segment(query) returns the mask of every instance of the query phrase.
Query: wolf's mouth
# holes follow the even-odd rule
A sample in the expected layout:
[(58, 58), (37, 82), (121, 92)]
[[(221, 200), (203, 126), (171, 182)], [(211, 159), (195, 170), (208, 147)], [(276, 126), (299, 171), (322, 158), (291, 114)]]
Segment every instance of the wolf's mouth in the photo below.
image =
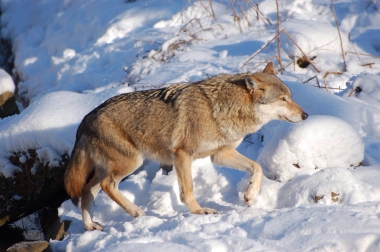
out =
[(292, 123), (296, 123), (295, 122), (291, 120), (286, 117), (285, 118), (286, 120)]
[(279, 116), (280, 119), (286, 121), (293, 123), (297, 123), (293, 121), (284, 116)]

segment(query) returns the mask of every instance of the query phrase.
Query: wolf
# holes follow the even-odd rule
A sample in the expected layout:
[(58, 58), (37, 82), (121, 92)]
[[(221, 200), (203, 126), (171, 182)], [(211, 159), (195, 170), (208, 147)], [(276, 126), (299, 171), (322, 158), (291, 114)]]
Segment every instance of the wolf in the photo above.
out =
[(92, 220), (92, 208), (95, 197), (101, 189), (129, 214), (135, 217), (144, 215), (143, 211), (124, 196), (118, 189), (119, 182), (142, 165), (144, 158), (155, 160), (164, 165), (174, 165), (180, 190), (180, 199), (193, 214), (217, 214), (216, 210), (200, 206), (194, 197), (191, 165), (193, 160), (209, 156), (214, 164), (248, 172), (251, 176), (244, 197), (247, 206), (251, 206), (258, 195), (263, 174), (261, 165), (239, 153), (236, 148), (247, 134), (255, 132), (265, 123), (277, 119), (295, 123), (307, 119), (308, 115), (292, 99), (291, 91), (276, 75), (273, 63), (271, 61), (263, 71), (252, 74), (219, 75), (191, 84), (177, 84), (162, 89), (148, 90), (122, 94), (109, 99), (85, 116), (77, 129), (76, 140), (64, 178), (65, 189), (76, 206), (80, 197), (84, 229), (89, 230), (102, 230), (102, 226)]

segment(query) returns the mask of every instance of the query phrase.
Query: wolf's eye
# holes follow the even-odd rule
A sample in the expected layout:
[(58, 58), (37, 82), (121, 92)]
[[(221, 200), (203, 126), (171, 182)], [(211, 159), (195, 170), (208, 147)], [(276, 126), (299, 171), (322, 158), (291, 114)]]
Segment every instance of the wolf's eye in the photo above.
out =
[(282, 101), (286, 101), (285, 97), (282, 97)]

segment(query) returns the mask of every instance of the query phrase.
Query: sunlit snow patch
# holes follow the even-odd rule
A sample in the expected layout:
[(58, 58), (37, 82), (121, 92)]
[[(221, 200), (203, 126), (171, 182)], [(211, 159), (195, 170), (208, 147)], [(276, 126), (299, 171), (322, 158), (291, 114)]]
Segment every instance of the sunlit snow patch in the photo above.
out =
[(347, 83), (347, 89), (340, 94), (345, 97), (355, 97), (367, 103), (379, 106), (380, 108), (380, 76), (364, 72), (360, 74), (351, 78)]
[[(341, 47), (336, 28), (331, 25), (330, 23), (310, 20), (302, 20), (302, 23), (298, 20), (290, 20), (283, 23), (282, 25), (289, 33), (297, 43), (298, 45), (304, 52), (313, 56), (318, 56), (319, 53), (324, 52), (329, 52), (338, 53), (341, 51)], [(283, 33), (281, 36), (282, 43), (285, 51), (290, 57), (296, 55), (301, 56), (300, 52), (296, 45)], [(346, 50), (349, 43), (345, 36), (341, 36), (343, 37), (343, 41), (342, 41), (344, 49)]]
[(358, 166), (364, 157), (364, 143), (359, 135), (350, 124), (338, 118), (329, 116), (312, 116), (302, 123), (294, 125), (284, 124), (265, 146), (259, 156), (257, 161), (262, 165), (266, 174), (270, 179), (274, 179), (282, 182), (289, 180), (300, 174), (309, 174), (321, 169), (338, 166), (344, 168), (348, 168), (352, 166)]
[(0, 95), (8, 91), (9, 92), (13, 93), (15, 89), (15, 86), (12, 77), (6, 72), (2, 69), (0, 69)]

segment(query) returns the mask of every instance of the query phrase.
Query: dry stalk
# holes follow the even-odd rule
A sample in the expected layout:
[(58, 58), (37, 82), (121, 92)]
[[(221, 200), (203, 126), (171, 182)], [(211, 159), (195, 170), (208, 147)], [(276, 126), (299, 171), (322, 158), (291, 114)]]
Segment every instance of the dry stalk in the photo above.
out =
[(279, 35), (279, 33), (277, 33), (273, 38), (266, 43), (257, 51), (245, 62), (244, 62), (242, 66), (244, 66), (258, 54), (263, 50), (276, 39)]
[(368, 67), (372, 68), (372, 65), (376, 64), (373, 62), (370, 63), (366, 63), (361, 65), (362, 66), (370, 66)]
[(351, 44), (354, 50), (356, 55), (357, 55), (358, 59), (361, 60), (359, 55), (356, 49), (356, 48), (352, 42)]
[[(271, 63), (272, 59), (276, 59), (278, 63), (278, 61), (279, 61), (277, 56), (275, 55), (274, 55), (266, 59), (265, 60), (265, 61), (258, 64), (252, 67), (252, 70), (254, 70), (260, 66), (264, 64), (267, 65), (270, 61)], [(275, 68), (276, 73), (278, 72), (277, 68), (276, 70)]]
[(186, 29), (186, 27), (192, 23), (193, 21), (197, 21), (197, 22), (202, 29), (203, 29), (203, 27), (199, 19), (198, 18), (194, 18), (190, 20), (180, 29), (180, 32), (184, 32), (188, 31)]
[(279, 36), (281, 32), (284, 32), (289, 38), (292, 42), (300, 51), (305, 57), (305, 58), (313, 67), (319, 74), (320, 72), (320, 71), (309, 58), (302, 50), (290, 35), (284, 28), (281, 28), (279, 32), (270, 40), (266, 43), (258, 50), (246, 61), (242, 64), (242, 68), (244, 66), (258, 54), (263, 50), (270, 44)]
[[(207, 28), (200, 30), (193, 32), (195, 33), (189, 34), (195, 41), (196, 37), (195, 35), (202, 32), (210, 31), (214, 28), (210, 27), (208, 28)], [(196, 40), (200, 40), (202, 39), (198, 39)]]
[(211, 11), (205, 6), (201, 0), (199, 0), (200, 5), (206, 10), (215, 21), (218, 25), (220, 28), (220, 29), (224, 31), (223, 27), (220, 24), (217, 19), (212, 6), (212, 0), (209, 0), (210, 6)]
[(257, 15), (256, 19), (259, 20), (260, 20), (260, 18), (264, 20), (263, 23), (264, 21), (264, 25), (266, 20), (268, 24), (271, 25), (273, 24), (271, 23), (270, 19), (266, 18), (264, 14), (262, 12), (259, 7), (259, 5), (257, 2), (254, 6), (254, 8), (256, 11), (256, 17)]
[(238, 23), (240, 32), (242, 33), (242, 28), (240, 23), (240, 19), (237, 13), (237, 11), (233, 3), (233, 0), (229, 0), (229, 2), (233, 11), (234, 15), (234, 21), (238, 21), (236, 22)]
[(340, 75), (344, 73), (340, 72), (328, 71), (324, 74), (323, 78), (324, 86), (326, 90), (331, 89), (337, 89), (335, 88), (329, 88), (327, 87), (326, 78), (329, 74), (336, 74)]
[(350, 97), (355, 91), (356, 90), (352, 89), (349, 94), (348, 97)]
[(372, 54), (358, 53), (348, 51), (347, 53), (352, 54), (356, 54), (364, 56), (367, 56), (375, 58), (380, 58), (380, 56), (372, 55)]
[(334, 2), (335, 1), (331, 0), (331, 4), (332, 10), (335, 20), (336, 26), (337, 28), (340, 41), (342, 55), (344, 67), (343, 72), (347, 71), (345, 58), (344, 54), (345, 55), (343, 47), (341, 35), (338, 22), (337, 19), (334, 7)]
[(305, 57), (308, 62), (309, 62), (318, 73), (320, 73), (319, 69), (317, 68), (311, 60), (307, 56), (298, 45), (290, 35), (283, 27), (281, 30), (282, 31), (289, 37), (289, 38), (300, 51)]
[[(246, 22), (248, 27), (253, 27), (248, 17), (247, 10), (252, 7), (256, 12), (256, 19), (258, 20), (262, 19), (264, 24), (270, 24), (271, 26), (271, 21), (267, 18), (265, 16), (260, 9), (258, 3), (253, 4), (253, 0), (227, 0), (230, 6), (226, 6), (225, 1), (219, 1), (223, 4), (229, 9), (232, 10), (234, 19), (238, 24), (240, 32), (242, 32), (243, 28), (241, 24), (241, 20), (244, 19)], [(204, 0), (187, 0), (188, 4), (186, 6), (191, 5), (189, 4), (198, 1), (200, 6), (209, 14), (209, 16), (213, 18), (220, 28), (221, 30), (225, 30), (222, 26), (218, 21), (213, 8), (213, 0), (208, 0), (209, 4), (206, 4)], [(181, 14), (181, 21), (183, 22), (183, 17)]]
[[(280, 73), (283, 74), (283, 68), (281, 58), (281, 51), (280, 40), (280, 36), (277, 36), (277, 40), (278, 44), (277, 42), (278, 52), (278, 60), (280, 67)], [(278, 0), (276, 0), (277, 16), (277, 31), (279, 35), (280, 33), (280, 15), (279, 11)]]
[(309, 82), (311, 80), (315, 78), (319, 88), (321, 88), (319, 80), (317, 76), (313, 76), (315, 77), (312, 77), (307, 80), (302, 82), (303, 84), (304, 82), (304, 84)]
[(266, 61), (272, 58), (271, 56), (270, 58), (266, 60), (263, 62), (259, 63), (256, 65), (252, 67), (252, 71), (259, 67), (260, 66), (264, 64), (265, 64), (269, 63)]
[(250, 27), (252, 26), (248, 19), (248, 18), (244, 9), (241, 5), (239, 1), (237, 0), (235, 0), (236, 5), (238, 6), (242, 14), (242, 15), (246, 21), (247, 22), (247, 26)]

